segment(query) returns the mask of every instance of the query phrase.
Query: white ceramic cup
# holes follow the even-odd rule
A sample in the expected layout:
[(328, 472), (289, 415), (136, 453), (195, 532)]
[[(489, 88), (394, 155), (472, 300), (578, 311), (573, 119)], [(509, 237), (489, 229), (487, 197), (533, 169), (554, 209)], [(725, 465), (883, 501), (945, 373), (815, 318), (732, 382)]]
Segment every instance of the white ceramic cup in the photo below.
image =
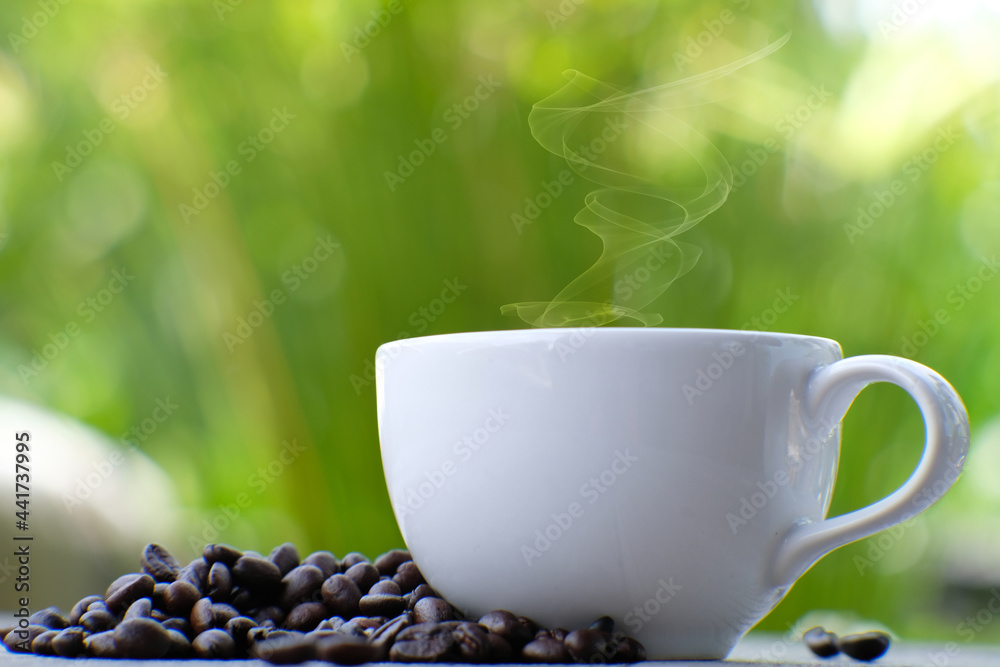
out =
[[(650, 659), (722, 659), (741, 636), (779, 602), (794, 581), (827, 552), (908, 519), (940, 498), (960, 474), (968, 448), (968, 417), (959, 396), (939, 374), (913, 361), (886, 355), (844, 358), (836, 341), (800, 335), (725, 330), (593, 328), (462, 333), (409, 339), (383, 345), (377, 352), (377, 406), (383, 463), (392, 505), (406, 544), (431, 586), (470, 617), (501, 607), (550, 627), (578, 628), (606, 614), (646, 646)], [(891, 382), (905, 389), (918, 404), (927, 428), (923, 454), (913, 474), (896, 492), (872, 505), (836, 518), (826, 518), (837, 469), (842, 417), (859, 391), (871, 382)]]

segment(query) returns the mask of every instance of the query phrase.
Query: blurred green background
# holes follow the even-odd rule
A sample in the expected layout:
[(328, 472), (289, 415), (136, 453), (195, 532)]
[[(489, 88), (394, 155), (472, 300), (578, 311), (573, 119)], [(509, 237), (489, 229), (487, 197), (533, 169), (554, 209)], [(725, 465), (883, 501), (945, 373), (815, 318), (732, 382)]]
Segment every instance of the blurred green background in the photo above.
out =
[[(969, 469), (949, 496), (900, 534), (846, 546), (817, 564), (760, 627), (780, 631), (812, 608), (851, 610), (901, 633), (964, 641), (957, 624), (982, 608), (1000, 578), (1000, 426), (1000, 280), (995, 280), (1000, 189), (999, 16), (975, 3), (843, 2), (520, 0), (465, 3), (446, 0), (191, 2), (14, 0), (0, 5), (0, 392), (66, 413), (141, 451), (162, 467), (177, 487), (172, 549), (188, 560), (196, 543), (216, 540), (265, 551), (288, 539), (308, 549), (378, 553), (401, 543), (384, 487), (377, 439), (372, 360), (378, 344), (412, 335), (523, 327), (501, 304), (550, 298), (595, 260), (601, 242), (571, 221), (591, 187), (579, 178), (520, 230), (515, 221), (567, 165), (536, 144), (526, 122), (531, 105), (562, 86), (567, 67), (630, 90), (672, 81), (733, 61), (792, 31), (790, 43), (755, 67), (749, 81), (689, 117), (733, 165), (736, 187), (725, 205), (682, 238), (703, 248), (700, 263), (646, 310), (662, 313), (665, 326), (739, 328), (758, 318), (762, 328), (837, 338), (848, 355), (882, 353), (907, 355), (940, 371), (963, 395), (974, 426)], [(874, 502), (900, 485), (918, 460), (923, 425), (912, 402), (896, 387), (876, 386), (863, 393), (847, 417), (834, 515)], [(206, 527), (240, 497), (250, 499), (214, 538)], [(797, 296), (784, 314), (767, 313), (781, 293)], [(178, 406), (149, 429), (159, 399)], [(985, 624), (975, 641), (1000, 637), (1000, 624)], [(635, 161), (669, 160), (636, 147)], [(451, 304), (436, 302), (445, 289), (458, 292)]]

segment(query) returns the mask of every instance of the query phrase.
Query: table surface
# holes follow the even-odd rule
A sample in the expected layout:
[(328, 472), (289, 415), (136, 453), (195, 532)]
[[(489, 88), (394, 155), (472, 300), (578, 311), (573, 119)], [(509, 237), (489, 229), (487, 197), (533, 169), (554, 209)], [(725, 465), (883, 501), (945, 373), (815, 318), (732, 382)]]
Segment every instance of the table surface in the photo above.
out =
[[(799, 642), (789, 640), (779, 635), (753, 634), (743, 639), (726, 661), (699, 661), (647, 662), (643, 665), (668, 665), (672, 667), (708, 667), (718, 665), (726, 667), (783, 665), (836, 666), (852, 665), (861, 666), (869, 663), (857, 662), (843, 656), (825, 660), (818, 659)], [(952, 645), (897, 641), (883, 658), (871, 664), (882, 667), (972, 667), (979, 666), (1000, 667), (1000, 646)], [(65, 663), (67, 659), (26, 655), (16, 655), (0, 650), (0, 664), (16, 667), (51, 667), (57, 662)], [(178, 661), (145, 661), (86, 659), (81, 665), (85, 667), (164, 667), (177, 665)], [(268, 664), (257, 660), (201, 661), (189, 660), (183, 663), (188, 667), (259, 667)], [(329, 663), (312, 662), (313, 667), (325, 666)], [(399, 663), (379, 663), (388, 666), (399, 667)]]

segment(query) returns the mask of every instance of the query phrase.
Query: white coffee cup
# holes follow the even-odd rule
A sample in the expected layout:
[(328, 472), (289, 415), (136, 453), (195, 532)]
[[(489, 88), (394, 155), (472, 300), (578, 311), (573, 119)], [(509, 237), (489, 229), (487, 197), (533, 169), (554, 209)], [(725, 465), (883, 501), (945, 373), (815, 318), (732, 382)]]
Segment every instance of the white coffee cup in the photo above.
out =
[[(616, 620), (619, 629), (641, 640), (652, 659), (724, 659), (741, 636), (775, 606), (795, 581), (825, 553), (908, 519), (940, 498), (960, 474), (968, 448), (968, 419), (960, 397), (939, 374), (913, 361), (889, 356), (860, 356), (844, 360), (837, 342), (811, 336), (726, 330), (591, 328), (462, 333), (409, 339), (383, 345), (377, 352), (377, 407), (384, 469), (394, 511), (406, 544), (431, 586), (471, 618), (493, 609), (507, 609), (550, 627), (579, 628), (606, 614)], [(918, 404), (927, 427), (923, 454), (913, 474), (896, 492), (872, 505), (836, 518), (826, 518), (837, 469), (842, 417), (859, 391), (871, 382), (891, 382), (905, 389)]]

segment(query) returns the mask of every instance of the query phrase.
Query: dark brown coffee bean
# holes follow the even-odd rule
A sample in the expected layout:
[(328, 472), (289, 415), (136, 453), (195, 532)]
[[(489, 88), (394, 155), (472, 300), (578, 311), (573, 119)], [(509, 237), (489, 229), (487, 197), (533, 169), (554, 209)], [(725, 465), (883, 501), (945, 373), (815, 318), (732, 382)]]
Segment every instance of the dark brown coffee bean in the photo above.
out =
[(254, 644), (265, 640), (268, 633), (273, 629), (273, 625), (263, 626), (258, 625), (258, 626), (250, 629), (247, 633), (247, 642), (252, 648)]
[(369, 637), (369, 641), (383, 649), (383, 654), (379, 659), (384, 659), (387, 657), (389, 648), (401, 631), (413, 624), (411, 614), (403, 613), (398, 616), (388, 621), (375, 630)]
[(392, 577), (396, 572), (398, 567), (403, 563), (412, 560), (409, 551), (402, 549), (393, 549), (382, 554), (375, 559), (374, 565), (379, 571), (382, 576), (387, 576)]
[(203, 659), (228, 659), (234, 657), (236, 648), (233, 638), (223, 630), (214, 628), (201, 633), (192, 641), (191, 646), (196, 657)]
[(392, 618), (404, 612), (406, 608), (406, 599), (399, 595), (385, 594), (368, 594), (362, 597), (359, 602), (360, 613), (370, 616), (379, 616)]
[(153, 608), (160, 609), (164, 609), (164, 598), (167, 587), (168, 588), (169, 584), (165, 582), (157, 582), (154, 586), (153, 594), (151, 596)]
[(534, 637), (535, 632), (531, 630), (512, 613), (505, 610), (494, 610), (483, 615), (478, 622), (490, 631), (502, 637), (510, 643), (514, 649), (518, 651)]
[(615, 620), (608, 616), (602, 616), (589, 626), (588, 629), (593, 629), (600, 630), (609, 634), (615, 633)]
[(244, 555), (230, 569), (235, 582), (252, 590), (266, 590), (280, 587), (282, 576), (281, 572), (277, 565), (268, 560)]
[(137, 600), (130, 605), (124, 615), (122, 620), (128, 620), (134, 618), (149, 618), (152, 611), (152, 599), (143, 597)]
[(876, 660), (886, 653), (890, 645), (890, 638), (888, 634), (881, 632), (866, 632), (841, 636), (837, 643), (841, 652), (856, 660), (867, 661)]
[(153, 608), (150, 613), (150, 618), (159, 622), (163, 622), (172, 617), (168, 613), (155, 608)]
[(243, 613), (251, 609), (256, 603), (255, 595), (249, 589), (242, 587), (234, 586), (232, 592), (229, 603)]
[(165, 655), (171, 644), (171, 640), (167, 630), (159, 623), (148, 618), (132, 618), (121, 622), (115, 629), (113, 634), (116, 648), (122, 657), (132, 659), (159, 659)]
[(82, 627), (72, 626), (59, 632), (52, 640), (52, 646), (56, 655), (63, 657), (75, 657), (83, 652), (85, 631)]
[(49, 607), (37, 611), (31, 614), (28, 618), (30, 624), (40, 625), (50, 629), (61, 630), (68, 626), (67, 621), (59, 613), (58, 608), (54, 607)]
[(382, 579), (374, 584), (369, 590), (367, 594), (386, 594), (399, 596), (403, 595), (398, 585), (390, 579)]
[(379, 647), (360, 637), (342, 636), (322, 637), (316, 641), (315, 652), (316, 659), (343, 665), (358, 665), (383, 659)]
[(181, 567), (180, 563), (172, 556), (166, 548), (156, 544), (150, 544), (145, 547), (141, 559), (142, 571), (150, 576), (157, 582), (164, 582), (169, 583), (175, 581)]
[(341, 559), (341, 567), (344, 572), (351, 567), (359, 563), (370, 563), (369, 559), (363, 554), (359, 552), (350, 552)]
[(223, 544), (207, 544), (203, 551), (203, 558), (205, 562), (211, 564), (217, 562), (221, 562), (228, 566), (232, 566), (236, 561), (244, 555), (244, 552), (240, 551), (229, 545)]
[(347, 569), (344, 574), (355, 582), (362, 593), (367, 593), (371, 586), (378, 582), (380, 578), (379, 571), (370, 563), (359, 563)]
[(104, 612), (111, 613), (104, 601), (101, 599), (91, 603), (87, 608), (86, 611), (100, 611)]
[(260, 608), (247, 614), (256, 621), (260, 625), (264, 625), (269, 622), (274, 626), (280, 626), (284, 621), (286, 615), (284, 611), (279, 607), (273, 605)]
[(562, 663), (571, 662), (569, 655), (564, 646), (563, 642), (551, 637), (542, 636), (537, 638), (525, 645), (521, 651), (521, 655), (524, 660), (528, 662), (545, 663)]
[(315, 629), (316, 631), (323, 630), (339, 630), (345, 623), (344, 619), (338, 616), (334, 616), (321, 621), (320, 623)]
[(213, 609), (213, 601), (209, 598), (201, 598), (196, 602), (191, 611), (189, 619), (192, 629), (196, 636), (209, 629), (216, 627)]
[(230, 619), (223, 628), (235, 639), (245, 638), (250, 629), (258, 626), (257, 622), (253, 619), (245, 616), (237, 616)]
[(488, 633), (483, 627), (471, 622), (462, 622), (452, 631), (453, 639), (458, 650), (460, 659), (465, 662), (481, 662), (488, 656), (490, 647)]
[(170, 617), (161, 621), (161, 623), (165, 629), (178, 631), (188, 637), (192, 636), (194, 634), (190, 622), (187, 618), (177, 617)]
[(359, 603), (362, 596), (361, 592), (354, 580), (343, 574), (335, 574), (328, 578), (323, 584), (321, 588), (322, 599), (329, 609), (332, 615), (340, 616), (345, 619), (350, 619), (359, 614)]
[(87, 635), (84, 639), (84, 650), (86, 654), (92, 657), (103, 658), (116, 658), (121, 657), (116, 646), (114, 635), (114, 631), (110, 630)]
[(423, 623), (427, 622), (436, 623), (447, 621), (454, 620), (454, 611), (450, 604), (441, 598), (433, 597), (424, 597), (417, 601), (413, 609), (414, 619), (416, 623)]
[(300, 559), (298, 551), (294, 544), (287, 542), (274, 548), (269, 555), (268, 559), (278, 567), (282, 577), (300, 564)]
[(319, 590), (326, 578), (319, 567), (307, 564), (302, 564), (289, 571), (282, 579), (282, 592), (278, 603), (285, 609), (290, 609), (298, 603), (306, 601), (317, 601)]
[(189, 581), (184, 579), (180, 579), (168, 585), (167, 589), (164, 594), (164, 603), (165, 611), (176, 616), (187, 616), (194, 605), (201, 597), (201, 593), (199, 589)]
[(412, 611), (419, 600), (428, 597), (437, 597), (437, 595), (429, 585), (422, 584), (407, 595), (407, 607), (408, 611)]
[(640, 662), (646, 660), (647, 654), (644, 646), (639, 642), (633, 638), (626, 636), (617, 637), (616, 645), (615, 660), (622, 663), (627, 663)]
[(399, 566), (392, 579), (400, 588), (403, 593), (408, 593), (425, 582), (422, 575), (416, 565), (411, 561), (406, 561)]
[(54, 637), (58, 635), (61, 630), (56, 630), (50, 629), (35, 637), (30, 644), (31, 652), (38, 655), (44, 655), (51, 656), (56, 655), (53, 645)]
[(359, 636), (369, 637), (381, 627), (385, 621), (380, 617), (356, 616), (342, 625), (339, 631), (345, 634)]
[(173, 629), (167, 629), (167, 633), (170, 639), (170, 645), (165, 656), (166, 659), (186, 659), (190, 657), (193, 652), (190, 640), (186, 634), (180, 631)]
[(193, 560), (178, 572), (177, 580), (183, 580), (188, 582), (195, 586), (200, 592), (204, 591), (207, 580), (207, 576), (211, 565), (201, 557)]
[(211, 565), (207, 578), (207, 595), (217, 602), (224, 602), (229, 600), (232, 590), (232, 578), (228, 568), (224, 563), (216, 562)]
[(287, 616), (283, 624), (284, 628), (303, 632), (307, 632), (313, 629), (330, 614), (323, 602), (306, 602), (293, 607)]
[(816, 655), (823, 658), (830, 657), (837, 655), (840, 651), (837, 644), (837, 636), (833, 633), (827, 632), (824, 628), (817, 626), (806, 631), (803, 635), (803, 640), (807, 647)]
[(127, 574), (117, 579), (109, 586), (105, 595), (105, 602), (109, 610), (116, 613), (123, 611), (136, 600), (143, 597), (148, 597), (152, 595), (155, 583), (152, 577), (146, 574)]
[(11, 630), (4, 638), (3, 642), (7, 649), (12, 652), (16, 652), (27, 653), (31, 652), (31, 643), (39, 636), (50, 629), (40, 625), (30, 624), (25, 628), (16, 628)]
[(514, 652), (509, 642), (495, 633), (487, 633), (487, 638), (489, 642), (489, 652), (488, 661), (492, 663), (508, 663), (514, 661)]
[(302, 565), (312, 565), (318, 567), (323, 574), (323, 581), (340, 571), (340, 561), (330, 551), (317, 551), (310, 554), (302, 560)]
[(452, 631), (456, 624), (446, 623), (423, 623), (408, 627), (398, 634), (395, 644), (391, 647), (389, 656), (392, 661), (413, 662), (438, 662), (454, 659), (458, 653)]
[(301, 635), (286, 635), (259, 641), (254, 644), (252, 651), (253, 657), (267, 661), (273, 664), (296, 664), (312, 660), (316, 657), (315, 644), (314, 639)]
[(118, 619), (108, 611), (98, 609), (93, 611), (87, 611), (81, 616), (80, 624), (88, 633), (100, 633), (112, 629), (117, 623)]
[(566, 636), (569, 634), (569, 631), (563, 628), (557, 628), (550, 631), (550, 636), (560, 641), (564, 641)]
[(80, 617), (87, 611), (90, 604), (100, 601), (103, 602), (103, 598), (98, 595), (92, 595), (83, 598), (75, 604), (70, 613), (68, 620), (70, 626), (78, 626), (80, 621)]
[(614, 662), (616, 650), (615, 644), (609, 633), (595, 629), (583, 629), (570, 632), (564, 640), (564, 646), (575, 661), (588, 663), (594, 660), (604, 662)]

